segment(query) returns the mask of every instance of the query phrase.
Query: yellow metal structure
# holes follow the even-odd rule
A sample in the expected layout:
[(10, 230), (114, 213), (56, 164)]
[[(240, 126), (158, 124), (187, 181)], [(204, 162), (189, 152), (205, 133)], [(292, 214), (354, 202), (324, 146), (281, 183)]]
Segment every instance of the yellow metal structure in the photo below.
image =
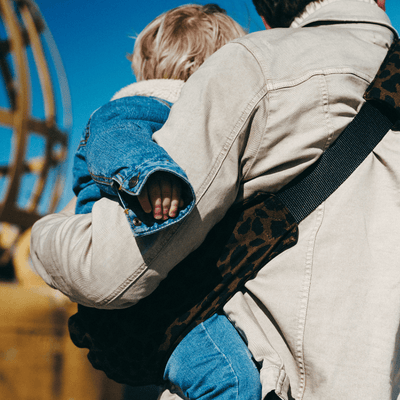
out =
[(46, 286), (26, 265), (26, 258), (29, 251), (29, 229), (19, 239), (16, 247), (17, 283), (0, 283), (0, 400), (119, 400), (122, 396), (122, 386), (106, 378), (102, 372), (93, 369), (86, 357), (87, 352), (75, 347), (70, 340), (67, 329), (67, 318), (76, 311), (76, 306), (60, 293)]
[[(122, 386), (107, 379), (103, 373), (93, 369), (86, 357), (86, 352), (74, 347), (69, 338), (67, 327), (68, 317), (76, 311), (76, 306), (60, 293), (46, 286), (43, 281), (30, 270), (28, 260), (31, 225), (40, 217), (55, 210), (61, 195), (65, 173), (70, 113), (69, 96), (65, 75), (58, 79), (63, 67), (57, 58), (50, 33), (35, 3), (30, 0), (0, 0), (0, 267), (0, 400), (119, 400), (122, 396)], [(6, 266), (14, 271), (13, 279), (1, 280)], [(42, 145), (31, 151), (36, 139)]]
[[(47, 45), (42, 36), (46, 31), (46, 26), (35, 4), (29, 0), (20, 1), (0, 0), (0, 11), (7, 38), (1, 38), (0, 45), (0, 68), (9, 100), (10, 108), (0, 108), (0, 125), (13, 130), (12, 158), (8, 164), (0, 167), (0, 174), (7, 179), (7, 187), (0, 205), (0, 221), (6, 222), (17, 225), (24, 230), (31, 226), (44, 213), (54, 211), (61, 194), (64, 171), (60, 168), (54, 181), (50, 196), (51, 200), (46, 210), (38, 211), (39, 203), (43, 195), (49, 172), (53, 168), (62, 166), (66, 158), (67, 150), (67, 131), (60, 127), (61, 123), (57, 119), (57, 108), (54, 84), (50, 70), (50, 60), (45, 54)], [(34, 76), (32, 69), (36, 67), (39, 78), (44, 111), (42, 119), (32, 116), (32, 86), (30, 77)], [(23, 207), (18, 203), (18, 195), (21, 189), (21, 182), (24, 174), (33, 174), (36, 181), (29, 199)], [(45, 142), (42, 158), (28, 159), (28, 143), (31, 135), (41, 136)], [(28, 53), (33, 55), (34, 66), (30, 65), (28, 58)], [(64, 97), (68, 97), (67, 87), (63, 86)], [(62, 110), (67, 114), (71, 110)]]

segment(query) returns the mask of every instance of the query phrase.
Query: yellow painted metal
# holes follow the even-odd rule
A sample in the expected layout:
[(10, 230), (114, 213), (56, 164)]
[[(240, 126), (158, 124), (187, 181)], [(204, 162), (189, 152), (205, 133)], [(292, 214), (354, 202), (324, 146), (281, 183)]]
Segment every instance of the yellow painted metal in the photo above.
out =
[[(47, 286), (29, 267), (27, 260), (29, 251), (30, 229), (21, 234), (15, 245), (14, 262), (17, 272), (17, 283), (0, 283), (0, 400), (118, 400), (122, 398), (123, 387), (107, 378), (102, 372), (93, 369), (86, 356), (87, 351), (76, 348), (70, 340), (67, 328), (67, 320), (76, 310), (76, 304), (71, 303), (65, 296)], [(13, 242), (15, 233), (8, 226), (9, 244)], [(3, 236), (2, 241), (8, 241)]]
[[(0, 267), (13, 265), (16, 277), (14, 281), (0, 283), (0, 400), (120, 400), (122, 396), (122, 386), (106, 378), (102, 372), (93, 369), (86, 356), (87, 351), (76, 348), (70, 340), (67, 327), (67, 319), (77, 310), (75, 305), (59, 292), (50, 288), (30, 269), (28, 259), (29, 255), (30, 229), (34, 222), (43, 215), (55, 210), (61, 195), (64, 178), (63, 171), (58, 171), (50, 191), (45, 193), (49, 198), (48, 205), (39, 209), (51, 171), (63, 165), (67, 155), (68, 129), (58, 122), (60, 107), (56, 100), (54, 86), (59, 84), (50, 73), (48, 54), (45, 50), (43, 36), (47, 28), (35, 3), (31, 0), (0, 0), (0, 23), (4, 25), (6, 37), (0, 37), (0, 71), (10, 108), (0, 107), (0, 146), (7, 135), (11, 136), (11, 153), (9, 163), (0, 166), (0, 179), (7, 183), (4, 195), (0, 194)], [(22, 207), (19, 201), (23, 179), (28, 174), (36, 179), (28, 201)], [(45, 144), (42, 154), (29, 157), (29, 140), (32, 135), (42, 138)], [(34, 65), (38, 73), (41, 96), (37, 97), (32, 94), (32, 73), (28, 51), (32, 52)], [(32, 115), (32, 100), (42, 97), (43, 118)]]
[[(46, 25), (35, 3), (30, 0), (0, 0), (0, 16), (6, 32), (7, 38), (0, 38), (0, 69), (5, 85), (4, 90), (9, 97), (10, 109), (0, 108), (0, 125), (12, 131), (13, 147), (10, 162), (6, 165), (0, 165), (0, 177), (7, 178), (7, 187), (5, 195), (0, 198), (0, 220), (17, 225), (24, 230), (28, 228), (39, 218), (46, 213), (54, 211), (62, 193), (64, 178), (61, 170), (56, 176), (50, 193), (46, 193), (50, 198), (46, 209), (38, 209), (46, 188), (50, 183), (50, 170), (65, 163), (67, 152), (68, 137), (67, 132), (57, 121), (60, 104), (57, 109), (54, 85), (59, 83), (51, 76), (49, 63), (53, 61), (45, 51), (45, 45), (44, 34), (46, 30)], [(21, 185), (31, 160), (27, 159), (29, 138), (32, 134), (42, 137), (45, 143), (42, 159), (41, 168), (34, 170), (31, 179), (35, 179), (35, 184), (29, 196), (29, 200), (22, 206), (17, 202), (22, 189)], [(40, 119), (32, 115), (32, 95), (31, 66), (28, 61), (28, 49), (32, 52), (34, 65), (39, 77), (41, 97), (43, 101), (44, 118)]]

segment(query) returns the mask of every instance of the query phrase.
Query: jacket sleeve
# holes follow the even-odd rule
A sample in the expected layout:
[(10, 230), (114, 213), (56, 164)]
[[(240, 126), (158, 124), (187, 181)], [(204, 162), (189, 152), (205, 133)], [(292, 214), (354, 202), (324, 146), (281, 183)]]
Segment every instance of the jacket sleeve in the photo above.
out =
[(83, 133), (79, 144), (73, 159), (73, 190), (76, 197), (76, 201), (75, 210), (76, 214), (83, 214), (90, 213), (95, 202), (102, 197), (100, 187), (95, 183), (90, 174), (88, 169), (86, 157), (86, 147), (89, 130), (89, 123), (88, 123)]
[[(31, 254), (34, 267), (51, 284), (79, 303), (98, 308), (122, 308), (133, 304), (152, 292), (173, 267), (201, 244), (210, 229), (222, 218), (238, 196), (241, 181), (244, 177), (248, 162), (243, 159), (243, 153), (251, 136), (253, 152), (257, 150), (256, 131), (264, 129), (266, 116), (265, 111), (259, 104), (266, 91), (259, 65), (250, 54), (239, 44), (229, 44), (208, 59), (184, 86), (180, 99), (172, 108), (170, 117), (162, 129), (153, 136), (154, 140), (163, 147), (186, 173), (193, 187), (196, 197), (196, 206), (186, 218), (176, 224), (149, 236), (133, 237), (123, 210), (115, 201), (104, 198), (95, 204), (91, 214), (80, 216), (64, 212), (47, 216), (33, 226)], [(231, 68), (230, 60), (236, 60), (235, 68)]]

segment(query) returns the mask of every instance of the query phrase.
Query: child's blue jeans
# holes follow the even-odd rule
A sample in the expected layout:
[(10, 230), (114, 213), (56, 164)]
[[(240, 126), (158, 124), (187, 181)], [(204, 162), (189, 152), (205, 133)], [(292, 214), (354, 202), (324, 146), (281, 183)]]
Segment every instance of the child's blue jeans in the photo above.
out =
[(164, 379), (168, 380), (181, 388), (187, 398), (193, 400), (197, 399), (206, 400), (261, 400), (261, 386), (259, 372), (245, 343), (226, 316), (216, 314), (193, 329), (179, 344), (172, 354), (167, 364), (164, 374)]

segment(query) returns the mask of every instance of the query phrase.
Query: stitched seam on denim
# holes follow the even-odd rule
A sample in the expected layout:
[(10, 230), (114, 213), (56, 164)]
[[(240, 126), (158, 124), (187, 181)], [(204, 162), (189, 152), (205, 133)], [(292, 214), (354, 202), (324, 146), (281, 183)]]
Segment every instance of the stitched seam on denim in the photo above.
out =
[[(112, 184), (108, 182), (112, 182), (112, 178), (101, 175), (96, 175), (89, 171), (90, 174), (93, 180), (97, 183), (102, 183), (111, 185)], [(107, 182), (104, 182), (105, 181)]]
[(316, 238), (322, 223), (325, 206), (323, 202), (316, 210), (316, 219), (314, 227), (309, 237), (305, 262), (305, 267), (303, 283), (301, 292), (300, 307), (298, 321), (298, 331), (295, 346), (295, 355), (300, 374), (299, 379), (299, 383), (298, 394), (295, 399), (301, 400), (304, 396), (306, 385), (306, 368), (304, 360), (304, 340), (306, 325), (306, 320), (308, 308), (311, 285), (313, 260)]
[(176, 224), (172, 226), (169, 228), (170, 232), (170, 237), (166, 239), (163, 243), (160, 243), (160, 248), (158, 252), (151, 258), (149, 258), (148, 263), (150, 267), (151, 263), (157, 259), (161, 252), (163, 252), (165, 248), (169, 245), (170, 241), (174, 239), (174, 237), (177, 233), (177, 231), (180, 226), (182, 227), (188, 222), (192, 216), (193, 218), (193, 214), (189, 214), (186, 218), (182, 220), (182, 224), (180, 225)]
[(158, 101), (169, 108), (170, 109), (171, 109), (171, 105), (168, 104), (167, 101), (164, 100), (160, 98), (156, 97), (151, 97), (154, 99)]
[(161, 225), (156, 227), (150, 226), (142, 226), (144, 227), (139, 226), (135, 226), (129, 215), (127, 215), (128, 222), (130, 223), (133, 232), (135, 232), (136, 236), (141, 237), (149, 235), (157, 232), (163, 230), (168, 227), (168, 228), (178, 223), (184, 219), (185, 217), (189, 215), (189, 211), (190, 213), (194, 207), (194, 206), (195, 205), (191, 206), (189, 210), (181, 216), (179, 216), (173, 219), (167, 220), (161, 223)]
[[(149, 171), (150, 171), (153, 173), (154, 168), (156, 168), (157, 166), (154, 167), (154, 163), (155, 164), (162, 163), (163, 166), (166, 160), (169, 164), (171, 163), (170, 156), (168, 159), (168, 155), (166, 155), (162, 158), (158, 160), (153, 160), (150, 158), (145, 160), (141, 163), (135, 166), (134, 171), (141, 170), (148, 168), (148, 167), (150, 163), (150, 167)], [(126, 180), (125, 178), (124, 182)]]
[[(88, 139), (87, 136), (88, 136), (85, 132), (85, 138), (81, 140), (79, 144), (78, 149), (81, 147), (82, 147), (87, 144)], [(86, 129), (88, 129), (87, 127)]]
[(77, 149), (78, 150), (82, 147), (86, 145), (88, 140), (88, 138), (90, 134), (90, 126), (92, 115), (89, 119), (88, 123), (86, 125), (84, 132), (84, 139), (80, 141), (80, 142)]
[(78, 150), (82, 147), (84, 147), (87, 143), (87, 141), (85, 140), (84, 140), (80, 141), (80, 142), (77, 149)]
[(149, 235), (165, 229), (178, 223), (185, 218), (188, 214), (189, 213), (186, 213), (180, 217), (177, 217), (172, 220), (167, 220), (163, 222), (160, 226), (156, 227), (150, 226), (150, 227), (145, 225), (142, 229), (141, 226), (135, 226), (131, 220), (129, 214), (127, 217), (132, 229), (136, 234), (137, 237), (142, 237), (147, 236)]
[[(148, 226), (144, 224), (141, 228), (133, 224), (131, 217), (127, 214), (127, 218), (133, 232), (138, 236), (142, 236), (149, 235), (164, 229), (179, 222), (189, 214), (193, 210), (194, 206), (193, 201), (187, 206), (187, 212), (173, 219), (170, 219), (161, 223), (159, 226)], [(194, 200), (196, 197), (194, 191), (190, 183), (185, 176), (177, 172), (170, 168), (164, 166), (164, 165), (155, 167), (151, 170), (151, 174), (147, 173), (145, 177), (137, 188), (135, 192), (127, 190), (122, 186), (127, 179), (123, 179), (123, 178), (119, 173), (115, 176), (119, 176), (122, 183), (118, 182), (121, 186), (120, 189), (129, 195), (134, 195), (138, 193), (144, 185), (150, 175), (158, 171), (168, 172), (176, 176), (184, 181), (188, 185)], [(118, 191), (118, 195), (123, 206), (125, 210), (128, 209)]]
[(215, 347), (224, 358), (228, 364), (235, 378), (236, 384), (236, 399), (237, 399), (239, 395), (238, 390), (239, 385), (238, 383), (238, 379), (235, 371), (232, 365), (229, 360), (226, 356), (224, 352), (222, 352), (222, 351), (212, 338), (203, 322), (202, 325), (202, 326), (204, 330), (208, 337)]
[(117, 178), (120, 178), (121, 182), (124, 182), (124, 180), (123, 176), (119, 173), (118, 173), (113, 177), (111, 179), (119, 177)]
[[(190, 183), (186, 177), (182, 174), (178, 172), (171, 168), (169, 168), (165, 166), (155, 166), (151, 169), (151, 173), (150, 174), (150, 170), (145, 176), (146, 179), (143, 179), (136, 191), (138, 191), (143, 187), (150, 175), (154, 174), (155, 172), (159, 172), (159, 171), (163, 172), (167, 172), (183, 180), (189, 187), (190, 188), (194, 198), (195, 198), (195, 194), (193, 189)], [(124, 183), (126, 180), (125, 178)]]
[[(114, 177), (109, 177), (101, 175), (96, 175), (89, 171), (90, 174), (93, 180), (98, 183), (104, 183), (109, 184), (101, 181), (104, 180), (109, 182), (113, 182)], [(166, 168), (168, 167), (163, 167), (163, 169), (159, 168), (160, 169), (151, 169), (151, 173), (153, 173), (158, 170), (167, 171), (174, 174), (182, 179), (189, 184), (189, 183), (183, 175), (179, 174), (171, 169)], [(120, 173), (116, 173), (115, 177), (120, 177), (121, 182), (119, 182), (121, 186), (128, 180), (130, 179), (130, 177), (124, 178)], [(148, 160), (135, 167), (133, 171), (138, 171), (136, 170), (145, 169), (142, 167), (148, 164)], [(169, 158), (164, 160), (159, 160), (154, 163), (157, 163), (165, 161), (166, 161), (170, 162)], [(143, 181), (140, 187), (142, 187), (144, 183), (144, 181)], [(126, 192), (130, 194), (132, 193), (130, 192)], [(147, 176), (149, 175), (148, 173)]]
[[(127, 218), (132, 230), (136, 236), (144, 236), (152, 234), (165, 229), (166, 228), (176, 224), (186, 217), (193, 210), (194, 206), (194, 200), (187, 206), (187, 211), (182, 215), (178, 215), (176, 218), (161, 222), (160, 226), (152, 226), (142, 225), (142, 227), (134, 225), (131, 217), (127, 213)], [(181, 174), (173, 170), (166, 167), (156, 167), (150, 172), (153, 173), (159, 171), (165, 171), (170, 173), (178, 177), (184, 181), (188, 185), (194, 199), (195, 201), (196, 197), (194, 191), (189, 181)], [(136, 194), (137, 194), (144, 185), (148, 178), (150, 174), (146, 174), (146, 179), (143, 180), (136, 190)], [(121, 186), (121, 190), (130, 195), (135, 195), (133, 192), (127, 190)], [(127, 209), (124, 202), (118, 192), (119, 197), (124, 209)], [(121, 174), (116, 175), (121, 177), (122, 185), (126, 180), (122, 179)]]
[[(167, 161), (170, 166), (171, 162), (170, 158), (163, 158), (156, 161), (149, 159), (136, 166), (135, 167), (132, 172), (141, 171), (148, 169), (147, 173), (144, 174), (147, 180), (150, 175), (157, 171), (165, 171), (170, 172), (176, 175), (185, 181), (185, 178), (180, 174), (179, 174), (165, 166)], [(124, 178), (120, 173), (116, 174), (121, 178), (122, 186), (126, 181), (130, 179), (130, 177)], [(137, 192), (144, 184), (146, 180), (142, 180), (141, 185), (137, 188)], [(149, 166), (150, 163), (150, 168)]]

